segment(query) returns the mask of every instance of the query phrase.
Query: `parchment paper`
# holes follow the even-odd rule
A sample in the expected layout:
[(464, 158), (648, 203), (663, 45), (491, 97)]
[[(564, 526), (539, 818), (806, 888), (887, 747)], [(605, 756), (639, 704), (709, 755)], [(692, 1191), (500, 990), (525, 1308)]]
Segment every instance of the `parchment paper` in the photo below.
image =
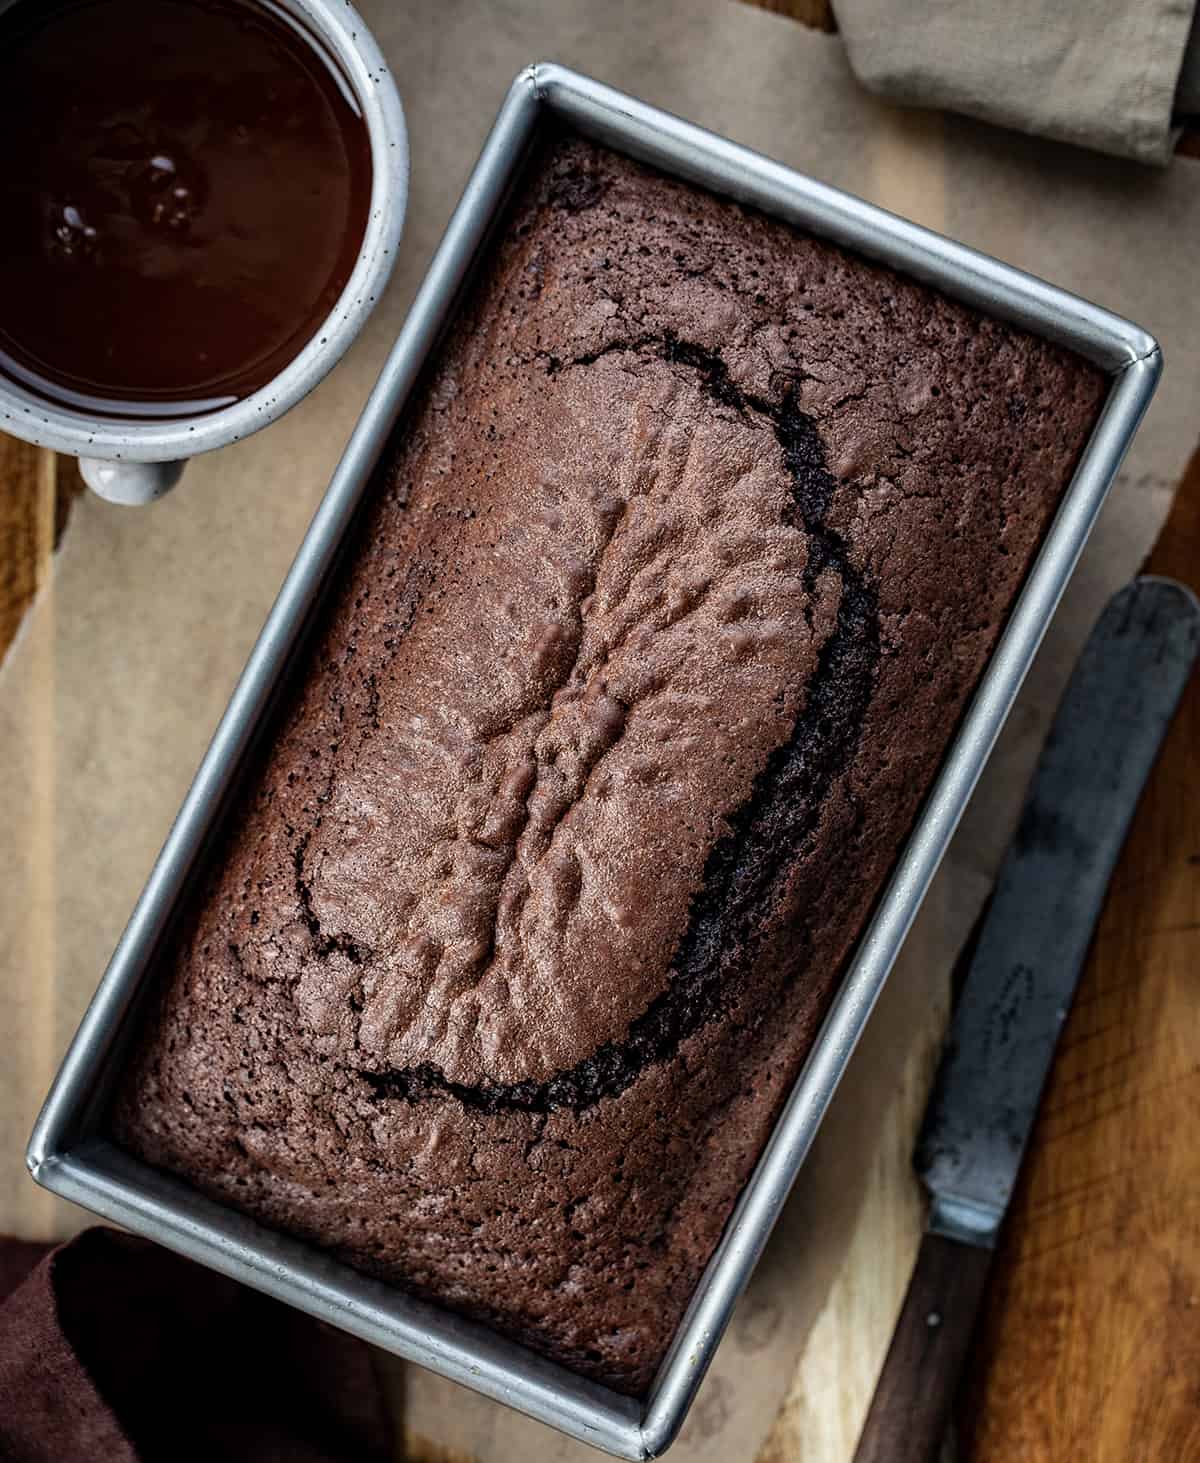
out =
[[(0, 675), (0, 1227), (33, 1236), (77, 1228), (87, 1217), (43, 1195), (25, 1176), (21, 1156), (38, 1105), (115, 942), (513, 74), (532, 59), (559, 59), (1081, 292), (1134, 318), (1161, 336), (1169, 362), (1164, 384), (776, 1236), (675, 1454), (683, 1459), (753, 1459), (795, 1373), (807, 1460), (846, 1457), (906, 1283), (920, 1216), (907, 1160), (946, 1013), (948, 970), (986, 890), (1046, 725), (1082, 639), (1106, 597), (1136, 570), (1154, 538), (1196, 435), (1195, 404), (1200, 398), (1200, 297), (1194, 287), (1194, 245), (1200, 234), (1200, 171), (1186, 159), (1159, 173), (954, 120), (893, 110), (866, 96), (851, 79), (838, 40), (724, 0), (409, 0), (361, 0), (391, 59), (409, 112), (414, 168), (408, 225), (396, 279), (361, 341), (327, 382), (284, 421), (244, 443), (193, 463), (177, 493), (150, 509), (121, 510), (87, 497), (76, 506), (52, 575)], [(595, 1455), (466, 1392), (388, 1359), (383, 1363), (410, 1438), (422, 1436), (488, 1463)]]

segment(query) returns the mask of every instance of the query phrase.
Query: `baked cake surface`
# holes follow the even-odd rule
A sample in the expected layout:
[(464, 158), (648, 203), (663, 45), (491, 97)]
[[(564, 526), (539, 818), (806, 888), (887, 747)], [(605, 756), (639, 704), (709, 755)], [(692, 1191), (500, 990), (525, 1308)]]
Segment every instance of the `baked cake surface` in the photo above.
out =
[(121, 1142), (208, 1193), (423, 1296), (482, 1319), (587, 1375), (634, 1394), (647, 1387), (809, 1046), (851, 948), (896, 857), (1096, 417), (1107, 381), (1085, 362), (860, 259), (575, 138), (558, 138), (536, 157), (489, 258), (406, 421), (280, 720), (172, 949), (113, 1117)]

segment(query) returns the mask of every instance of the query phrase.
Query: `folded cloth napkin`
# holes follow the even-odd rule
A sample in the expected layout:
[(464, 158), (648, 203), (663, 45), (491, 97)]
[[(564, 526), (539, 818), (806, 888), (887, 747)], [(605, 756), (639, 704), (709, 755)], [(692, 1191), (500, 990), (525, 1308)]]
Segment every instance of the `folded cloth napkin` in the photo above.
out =
[(866, 87), (900, 103), (951, 110), (1012, 128), (1162, 165), (1171, 158), (1179, 115), (1193, 112), (1200, 90), (1200, 28), (1194, 28), (1197, 0), (989, 0), (833, 0), (837, 19), (855, 75)]
[(57, 1248), (0, 1238), (0, 1458), (7, 1463), (346, 1463), (371, 1463), (391, 1457), (389, 1419), (364, 1344), (146, 1242), (101, 1227)]

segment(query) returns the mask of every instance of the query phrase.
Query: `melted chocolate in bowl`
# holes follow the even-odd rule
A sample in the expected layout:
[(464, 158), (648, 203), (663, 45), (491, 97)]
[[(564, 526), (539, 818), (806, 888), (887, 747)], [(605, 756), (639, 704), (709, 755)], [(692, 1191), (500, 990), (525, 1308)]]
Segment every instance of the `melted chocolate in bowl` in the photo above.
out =
[(0, 16), (0, 373), (59, 405), (120, 417), (182, 416), (224, 407), (262, 388), (294, 358), (330, 313), (355, 265), (366, 228), (372, 178), (368, 130), (334, 60), (284, 12), (264, 0), (22, 0)]

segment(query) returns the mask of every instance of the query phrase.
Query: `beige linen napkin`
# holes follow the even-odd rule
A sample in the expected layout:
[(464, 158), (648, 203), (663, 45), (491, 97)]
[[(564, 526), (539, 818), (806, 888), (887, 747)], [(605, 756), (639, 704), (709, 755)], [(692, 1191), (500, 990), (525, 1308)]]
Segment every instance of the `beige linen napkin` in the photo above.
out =
[(940, 108), (1147, 163), (1166, 164), (1174, 146), (1176, 112), (1191, 110), (1200, 78), (1200, 51), (1189, 43), (1196, 0), (942, 0), (836, 0), (836, 15), (856, 77), (871, 90), (900, 103)]

